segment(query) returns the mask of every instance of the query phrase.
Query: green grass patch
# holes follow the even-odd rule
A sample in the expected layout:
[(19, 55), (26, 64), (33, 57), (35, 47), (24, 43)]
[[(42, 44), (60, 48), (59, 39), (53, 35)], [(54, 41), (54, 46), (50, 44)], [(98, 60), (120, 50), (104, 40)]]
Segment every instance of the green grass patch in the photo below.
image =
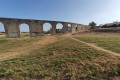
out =
[(80, 37), (76, 38), (82, 41), (84, 41), (90, 43), (94, 43), (96, 45), (104, 48), (112, 51), (118, 53), (120, 53), (120, 38), (118, 37), (81, 37), (79, 38)]
[[(107, 79), (111, 80), (110, 79), (115, 76), (119, 76), (119, 69), (120, 69), (118, 65), (119, 65), (119, 59), (113, 59), (114, 65), (114, 67), (112, 63), (107, 64), (109, 63), (106, 62), (110, 60), (107, 60), (103, 62), (95, 62), (95, 60), (100, 61), (102, 61), (99, 59), (104, 59), (102, 58), (108, 59), (108, 57), (104, 52), (100, 51), (98, 51), (90, 47), (76, 41), (70, 39), (66, 39), (46, 46), (44, 48), (40, 49), (30, 52), (30, 54), (13, 59), (0, 62), (0, 79), (16, 79), (14, 80), (21, 79), (27, 79), (40, 80), (38, 79), (46, 80), (50, 79), (55, 80), (82, 80)], [(102, 72), (101, 65), (103, 69), (104, 67), (104, 69)], [(99, 66), (95, 65), (98, 64), (101, 66)], [(102, 66), (103, 64), (107, 66)], [(110, 66), (112, 67), (107, 67)]]
[(4, 43), (8, 41), (6, 40), (0, 40), (0, 43)]

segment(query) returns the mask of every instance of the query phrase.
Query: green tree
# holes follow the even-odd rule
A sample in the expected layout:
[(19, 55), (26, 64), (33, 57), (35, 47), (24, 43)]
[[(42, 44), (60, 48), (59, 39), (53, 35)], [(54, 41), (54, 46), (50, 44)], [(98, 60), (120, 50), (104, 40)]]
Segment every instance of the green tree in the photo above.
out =
[(93, 21), (89, 23), (90, 29), (96, 29), (97, 27), (96, 28), (96, 23)]

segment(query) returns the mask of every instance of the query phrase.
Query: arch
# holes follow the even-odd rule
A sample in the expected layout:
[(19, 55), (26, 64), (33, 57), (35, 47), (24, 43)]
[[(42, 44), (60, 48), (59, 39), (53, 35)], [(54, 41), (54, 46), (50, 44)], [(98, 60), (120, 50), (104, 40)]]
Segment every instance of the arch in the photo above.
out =
[(46, 34), (51, 34), (52, 26), (51, 24), (47, 22), (48, 23), (44, 23), (43, 26), (43, 33)]
[(75, 30), (78, 31), (78, 25), (76, 23), (75, 28)]
[(56, 26), (56, 33), (62, 33), (63, 31), (63, 24), (61, 23), (57, 23)]
[(70, 24), (68, 24), (68, 32), (72, 32), (72, 25)]
[(71, 27), (71, 24), (69, 22), (68, 26)]
[(23, 36), (29, 36), (30, 34), (30, 29), (28, 24), (24, 23), (23, 23), (19, 25), (20, 34)]
[(4, 35), (5, 33), (5, 28), (3, 23), (1, 21), (0, 24), (0, 35)]

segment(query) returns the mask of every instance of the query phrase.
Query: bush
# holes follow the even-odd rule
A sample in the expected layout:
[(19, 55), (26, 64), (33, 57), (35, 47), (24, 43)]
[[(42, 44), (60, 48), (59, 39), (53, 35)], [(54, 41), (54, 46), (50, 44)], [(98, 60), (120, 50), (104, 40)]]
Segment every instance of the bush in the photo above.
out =
[(96, 28), (96, 23), (95, 22), (91, 22), (89, 23), (90, 29), (96, 29), (97, 27)]

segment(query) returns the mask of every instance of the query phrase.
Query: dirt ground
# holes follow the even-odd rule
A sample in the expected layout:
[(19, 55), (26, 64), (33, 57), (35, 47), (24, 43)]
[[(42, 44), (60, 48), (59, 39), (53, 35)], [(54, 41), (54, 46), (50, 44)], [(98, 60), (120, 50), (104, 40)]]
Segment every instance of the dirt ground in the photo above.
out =
[(0, 37), (5, 37), (5, 34), (4, 33), (0, 33)]

